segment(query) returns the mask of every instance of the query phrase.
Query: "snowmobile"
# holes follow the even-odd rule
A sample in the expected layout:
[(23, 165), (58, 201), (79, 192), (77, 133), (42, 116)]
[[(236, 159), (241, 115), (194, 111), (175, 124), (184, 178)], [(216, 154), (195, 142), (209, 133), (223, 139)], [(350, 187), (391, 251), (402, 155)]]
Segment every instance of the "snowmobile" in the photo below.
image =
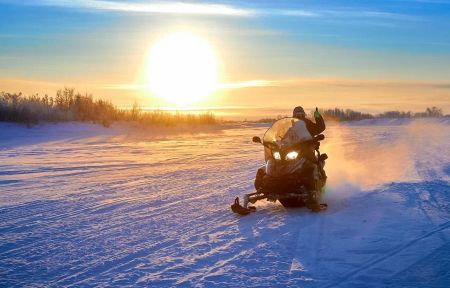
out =
[[(262, 142), (259, 136), (253, 137), (252, 141), (264, 145), (265, 165), (258, 169), (254, 183), (256, 191), (252, 193), (245, 194), (243, 198), (243, 206), (239, 202), (239, 197), (236, 197), (234, 202), (231, 206), (232, 212), (245, 215), (257, 210), (255, 207), (248, 204), (255, 204), (258, 200), (265, 199), (272, 202), (278, 201), (286, 208), (305, 206), (315, 212), (319, 212), (327, 208), (327, 204), (321, 203), (321, 199), (326, 181), (327, 177), (324, 169), (325, 161), (328, 157), (327, 154), (321, 154), (319, 150), (321, 140), (325, 138), (322, 133), (313, 137), (308, 133), (304, 127), (304, 122), (295, 118), (287, 117), (276, 121), (265, 133)], [(308, 134), (305, 136), (298, 135), (299, 127)]]

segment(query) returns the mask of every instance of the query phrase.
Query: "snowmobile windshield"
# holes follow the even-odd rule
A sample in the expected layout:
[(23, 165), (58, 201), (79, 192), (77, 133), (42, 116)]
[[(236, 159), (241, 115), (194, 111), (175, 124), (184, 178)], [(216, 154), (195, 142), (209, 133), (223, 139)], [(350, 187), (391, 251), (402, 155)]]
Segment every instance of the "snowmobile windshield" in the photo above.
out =
[(301, 140), (298, 134), (294, 128), (295, 125), (299, 120), (295, 118), (287, 117), (289, 118), (283, 118), (277, 121), (268, 129), (264, 135), (263, 140), (264, 145), (270, 149), (283, 149), (297, 143)]

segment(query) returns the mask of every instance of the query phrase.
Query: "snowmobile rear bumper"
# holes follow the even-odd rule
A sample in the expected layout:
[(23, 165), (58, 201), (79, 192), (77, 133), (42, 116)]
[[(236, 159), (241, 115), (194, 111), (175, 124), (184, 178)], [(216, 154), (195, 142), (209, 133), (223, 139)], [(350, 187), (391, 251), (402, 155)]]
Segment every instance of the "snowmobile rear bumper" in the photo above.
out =
[(244, 203), (244, 206), (241, 206), (239, 202), (239, 197), (236, 197), (235, 200), (234, 204), (231, 205), (231, 208), (233, 212), (241, 215), (246, 215), (252, 212), (256, 211), (256, 207), (252, 206), (249, 206)]

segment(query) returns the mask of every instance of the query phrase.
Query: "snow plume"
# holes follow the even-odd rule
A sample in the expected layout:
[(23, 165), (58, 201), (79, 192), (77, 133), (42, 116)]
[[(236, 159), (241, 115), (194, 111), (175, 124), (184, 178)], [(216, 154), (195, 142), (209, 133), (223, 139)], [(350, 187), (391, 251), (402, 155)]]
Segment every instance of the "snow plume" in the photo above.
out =
[(449, 158), (444, 151), (449, 151), (450, 128), (446, 120), (426, 119), (408, 120), (410, 119), (393, 120), (378, 119), (374, 120), (354, 122), (347, 124), (332, 124), (327, 129), (327, 138), (321, 150), (331, 157), (327, 160), (326, 169), (328, 177), (329, 196), (339, 195), (344, 197), (393, 182), (410, 182), (442, 179), (449, 176), (443, 174), (444, 165), (449, 162)]

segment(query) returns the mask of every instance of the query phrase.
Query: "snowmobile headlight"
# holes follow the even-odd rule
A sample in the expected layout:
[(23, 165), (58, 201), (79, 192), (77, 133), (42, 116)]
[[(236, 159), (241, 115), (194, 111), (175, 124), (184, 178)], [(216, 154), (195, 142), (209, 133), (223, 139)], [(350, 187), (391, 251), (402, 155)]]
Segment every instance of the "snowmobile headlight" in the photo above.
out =
[(273, 155), (274, 159), (279, 160), (281, 160), (281, 156), (279, 152), (275, 151), (274, 153), (273, 151)]
[(295, 160), (297, 158), (298, 154), (298, 152), (294, 151), (289, 152), (286, 156), (286, 160)]

